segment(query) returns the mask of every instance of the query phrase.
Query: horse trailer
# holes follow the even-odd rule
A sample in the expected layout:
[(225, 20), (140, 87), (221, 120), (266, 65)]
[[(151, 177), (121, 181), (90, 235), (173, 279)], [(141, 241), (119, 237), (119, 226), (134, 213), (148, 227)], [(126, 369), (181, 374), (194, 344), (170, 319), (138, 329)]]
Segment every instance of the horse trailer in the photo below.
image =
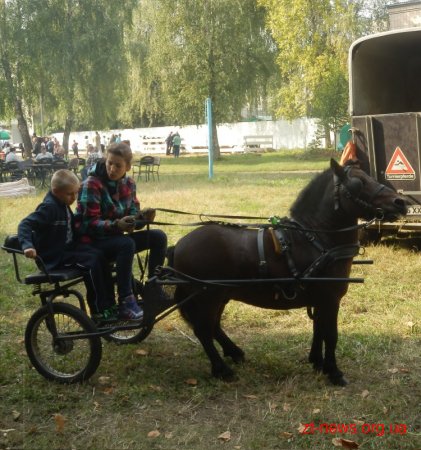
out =
[(382, 183), (391, 187), (408, 198), (409, 205), (408, 214), (405, 219), (396, 223), (384, 223), (373, 226), (369, 232), (372, 239), (380, 238), (383, 233), (395, 234), (399, 232), (412, 232), (421, 231), (421, 27), (388, 31), (357, 39), (350, 47), (349, 54), (350, 109), (353, 140), (357, 147), (357, 151), (363, 151), (368, 157), (368, 171), (373, 178)]

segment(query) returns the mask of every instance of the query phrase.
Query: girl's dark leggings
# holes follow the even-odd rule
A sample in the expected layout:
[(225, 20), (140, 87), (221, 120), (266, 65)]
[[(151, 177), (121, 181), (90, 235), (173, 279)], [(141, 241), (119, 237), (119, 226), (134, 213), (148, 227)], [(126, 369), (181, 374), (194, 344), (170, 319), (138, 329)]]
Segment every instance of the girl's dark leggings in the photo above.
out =
[(116, 274), (118, 295), (120, 299), (124, 298), (132, 294), (132, 266), (135, 253), (148, 249), (150, 250), (148, 272), (149, 278), (153, 275), (156, 267), (164, 263), (167, 245), (167, 236), (163, 231), (156, 229), (150, 230), (140, 231), (125, 235), (113, 236), (95, 240), (91, 245), (102, 251), (104, 255), (107, 259), (116, 263)]

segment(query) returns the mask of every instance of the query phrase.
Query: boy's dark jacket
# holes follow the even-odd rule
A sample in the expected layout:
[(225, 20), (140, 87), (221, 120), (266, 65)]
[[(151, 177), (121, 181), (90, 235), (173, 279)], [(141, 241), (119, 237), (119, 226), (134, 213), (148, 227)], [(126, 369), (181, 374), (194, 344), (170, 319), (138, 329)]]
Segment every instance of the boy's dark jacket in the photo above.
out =
[(42, 203), (36, 209), (36, 210), (21, 221), (18, 227), (18, 236), (22, 249), (35, 248), (38, 254), (43, 260), (48, 270), (51, 270), (60, 265), (64, 250), (70, 248), (66, 245), (67, 233), (67, 210), (70, 211), (73, 229), (73, 214), (69, 207), (56, 198), (50, 191), (45, 197)]

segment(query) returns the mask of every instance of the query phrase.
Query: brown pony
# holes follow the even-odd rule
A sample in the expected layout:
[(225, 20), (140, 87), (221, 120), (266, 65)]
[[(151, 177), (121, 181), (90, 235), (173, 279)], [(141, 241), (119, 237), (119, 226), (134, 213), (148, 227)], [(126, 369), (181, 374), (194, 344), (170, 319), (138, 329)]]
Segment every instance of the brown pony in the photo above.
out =
[[(180, 307), (182, 315), (192, 327), (210, 360), (213, 375), (228, 381), (234, 378), (234, 371), (223, 361), (214, 344), (214, 339), (221, 345), (224, 355), (232, 358), (234, 362), (243, 362), (245, 353), (230, 340), (221, 327), (221, 316), (228, 301), (232, 299), (263, 308), (278, 309), (309, 307), (313, 321), (313, 338), (309, 359), (317, 371), (323, 371), (334, 385), (343, 385), (347, 383), (336, 363), (335, 352), (338, 337), (337, 318), (341, 298), (346, 294), (348, 286), (346, 279), (340, 282), (318, 281), (310, 283), (300, 282), (302, 278), (349, 278), (353, 258), (359, 250), (357, 224), (359, 217), (368, 220), (375, 218), (391, 221), (406, 213), (406, 201), (391, 189), (379, 183), (368, 175), (356, 163), (348, 162), (344, 168), (331, 159), (331, 168), (317, 176), (304, 188), (291, 208), (291, 219), (285, 219), (275, 226), (278, 245), (274, 245), (273, 233), (266, 229), (261, 232), (261, 243), (256, 229), (219, 225), (207, 225), (196, 229), (182, 238), (175, 247), (172, 266), (175, 270), (201, 280), (249, 280), (267, 278), (289, 278), (293, 280), (290, 284), (268, 283), (206, 286), (201, 292)], [(178, 303), (197, 289), (196, 285), (180, 285), (176, 289), (175, 298)]]

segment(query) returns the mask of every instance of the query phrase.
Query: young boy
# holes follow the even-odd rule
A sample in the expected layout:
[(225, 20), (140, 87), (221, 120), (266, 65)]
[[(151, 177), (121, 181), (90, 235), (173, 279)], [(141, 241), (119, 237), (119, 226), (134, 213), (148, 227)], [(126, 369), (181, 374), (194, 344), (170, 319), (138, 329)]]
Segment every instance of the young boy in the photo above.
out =
[(77, 199), (79, 187), (79, 180), (73, 172), (63, 169), (54, 173), (51, 180), (51, 189), (36, 210), (20, 222), (18, 229), (18, 238), (25, 256), (29, 258), (34, 258), (38, 255), (42, 258), (47, 270), (65, 267), (76, 267), (82, 270), (87, 291), (87, 299), (92, 318), (98, 322), (117, 320), (117, 310), (114, 297), (114, 288), (108, 262), (104, 258), (102, 252), (86, 244), (77, 244), (74, 239), (74, 233), (73, 214), (69, 206)]

